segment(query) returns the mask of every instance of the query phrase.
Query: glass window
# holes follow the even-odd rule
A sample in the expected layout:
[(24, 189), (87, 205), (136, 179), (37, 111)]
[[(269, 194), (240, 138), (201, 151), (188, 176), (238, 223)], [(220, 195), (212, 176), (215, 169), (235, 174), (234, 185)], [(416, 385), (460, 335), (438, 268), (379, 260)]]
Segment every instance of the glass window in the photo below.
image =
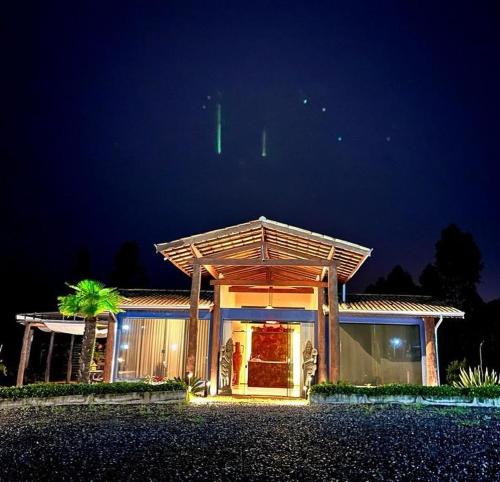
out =
[(187, 321), (182, 319), (139, 319), (125, 318), (121, 330), (120, 344), (118, 348), (117, 367), (117, 375), (119, 379), (138, 379), (148, 376), (159, 376), (169, 378), (184, 375), (186, 345)]
[(357, 385), (375, 385), (391, 383), (416, 384), (422, 384), (422, 372), (420, 330), (418, 325), (404, 325), (341, 323), (340, 328), (341, 357), (340, 372), (341, 379)]

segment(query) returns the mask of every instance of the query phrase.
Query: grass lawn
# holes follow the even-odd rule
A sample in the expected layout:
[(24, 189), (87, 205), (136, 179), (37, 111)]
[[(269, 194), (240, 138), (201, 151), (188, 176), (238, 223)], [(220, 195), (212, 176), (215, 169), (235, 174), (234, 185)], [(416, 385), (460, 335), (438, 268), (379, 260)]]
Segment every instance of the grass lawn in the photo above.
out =
[(374, 405), (346, 406), (272, 405), (236, 403), (214, 403), (210, 404), (125, 406), (90, 406), (12, 409), (0, 411), (0, 480), (93, 480), (270, 480), (500, 480), (500, 411), (496, 409), (475, 409), (439, 407)]

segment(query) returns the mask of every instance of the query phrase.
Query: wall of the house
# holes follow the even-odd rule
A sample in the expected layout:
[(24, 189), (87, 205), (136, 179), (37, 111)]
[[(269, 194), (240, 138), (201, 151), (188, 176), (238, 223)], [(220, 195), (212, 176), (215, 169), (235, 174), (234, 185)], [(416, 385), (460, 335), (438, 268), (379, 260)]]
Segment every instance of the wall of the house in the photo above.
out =
[[(185, 313), (179, 313), (179, 318), (171, 318), (162, 317), (160, 312), (153, 317), (146, 317), (128, 316), (125, 312), (120, 318), (115, 355), (115, 380), (136, 380), (148, 377), (163, 377), (167, 378), (184, 377), (187, 348), (188, 321)], [(208, 364), (210, 319), (199, 319), (198, 324), (198, 332), (195, 376), (206, 379), (208, 375)]]
[(262, 293), (240, 292), (231, 292), (229, 286), (221, 286), (221, 308), (264, 307), (268, 306), (270, 302), (273, 307), (278, 308), (298, 308), (312, 310), (317, 310), (317, 289), (313, 288), (312, 294), (300, 293), (287, 293), (273, 292), (270, 294), (266, 292)]
[(340, 322), (340, 379), (359, 385), (374, 385), (392, 383), (426, 384), (426, 377), (425, 338), (422, 320), (414, 318), (386, 317), (341, 317)]

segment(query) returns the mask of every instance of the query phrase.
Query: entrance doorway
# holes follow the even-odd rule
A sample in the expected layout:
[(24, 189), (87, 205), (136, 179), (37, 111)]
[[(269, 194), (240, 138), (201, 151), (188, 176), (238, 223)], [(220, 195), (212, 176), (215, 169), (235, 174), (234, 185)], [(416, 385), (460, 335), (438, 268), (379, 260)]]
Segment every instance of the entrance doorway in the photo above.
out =
[(314, 327), (312, 323), (293, 323), (269, 321), (264, 322), (246, 321), (224, 321), (223, 346), (232, 347), (232, 355), (225, 360), (226, 366), (231, 370), (231, 375), (226, 378), (226, 386), (221, 387), (223, 392), (236, 395), (272, 396), (303, 397), (303, 352), (306, 341), (314, 341)]

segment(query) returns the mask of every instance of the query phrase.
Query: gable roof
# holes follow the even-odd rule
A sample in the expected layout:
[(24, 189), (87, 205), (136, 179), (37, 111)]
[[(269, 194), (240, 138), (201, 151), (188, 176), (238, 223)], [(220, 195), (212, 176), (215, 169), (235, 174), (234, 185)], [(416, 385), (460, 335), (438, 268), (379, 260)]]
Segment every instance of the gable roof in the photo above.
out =
[[(339, 282), (344, 283), (351, 278), (371, 254), (371, 249), (349, 242), (274, 221), (262, 217), (256, 220), (155, 245), (157, 251), (182, 271), (191, 276), (195, 257), (255, 260), (266, 258), (272, 260), (337, 260), (337, 271)], [(204, 266), (202, 273), (230, 279), (273, 280), (322, 280), (327, 271), (321, 266), (214, 266)]]

